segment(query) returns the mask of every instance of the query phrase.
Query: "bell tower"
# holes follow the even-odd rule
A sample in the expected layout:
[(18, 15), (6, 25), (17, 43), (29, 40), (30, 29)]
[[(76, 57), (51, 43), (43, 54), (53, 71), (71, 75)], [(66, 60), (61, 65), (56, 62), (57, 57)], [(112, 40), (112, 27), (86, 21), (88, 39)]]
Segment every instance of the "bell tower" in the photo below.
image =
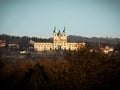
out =
[(56, 50), (57, 48), (57, 36), (58, 38), (56, 31), (56, 27), (54, 27), (53, 34), (53, 49)]
[(65, 30), (65, 26), (62, 33), (61, 34), (60, 29), (57, 34), (56, 32), (56, 27), (54, 27), (53, 36), (53, 46), (54, 50), (57, 49), (62, 49), (62, 50), (66, 49), (67, 45), (67, 36)]
[(63, 34), (62, 35), (65, 43), (66, 41), (67, 43), (67, 37), (65, 29), (65, 28), (64, 26)]
[(54, 42), (57, 36), (56, 29), (56, 27), (54, 27), (53, 34), (53, 42)]
[(67, 45), (67, 35), (65, 29), (65, 27), (64, 27), (62, 35), (63, 39), (63, 47), (61, 48), (66, 49)]

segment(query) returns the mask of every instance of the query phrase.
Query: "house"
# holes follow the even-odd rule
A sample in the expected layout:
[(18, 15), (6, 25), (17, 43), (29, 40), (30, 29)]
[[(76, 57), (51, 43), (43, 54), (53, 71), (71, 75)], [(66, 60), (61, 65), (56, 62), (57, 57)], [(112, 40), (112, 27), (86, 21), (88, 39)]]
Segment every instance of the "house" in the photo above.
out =
[(4, 40), (0, 40), (0, 47), (5, 47), (6, 45), (6, 41)]
[(110, 53), (108, 52), (113, 52), (114, 49), (108, 46), (104, 46), (106, 47), (102, 48), (102, 51), (106, 54)]

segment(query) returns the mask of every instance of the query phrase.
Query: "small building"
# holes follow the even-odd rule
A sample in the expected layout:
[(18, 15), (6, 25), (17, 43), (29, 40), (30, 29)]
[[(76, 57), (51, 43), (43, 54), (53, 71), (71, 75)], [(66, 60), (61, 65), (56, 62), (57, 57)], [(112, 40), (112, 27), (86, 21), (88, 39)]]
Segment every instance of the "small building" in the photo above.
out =
[(11, 43), (7, 45), (10, 47), (8, 48), (19, 49), (19, 44)]
[(76, 49), (81, 48), (85, 47), (85, 43), (84, 42), (80, 43), (73, 43), (67, 42), (67, 33), (65, 31), (65, 26), (63, 31), (61, 34), (60, 29), (57, 33), (56, 31), (56, 27), (54, 27), (53, 36), (53, 43), (50, 43), (46, 42), (48, 43), (44, 42), (45, 43), (38, 42), (34, 42), (34, 50), (37, 51), (53, 50), (60, 50), (58, 49), (63, 50), (78, 50)]
[(113, 52), (114, 50), (114, 49), (108, 46), (104, 46), (106, 47), (102, 48), (102, 51), (106, 54), (110, 53), (108, 52)]
[(36, 43), (32, 40), (30, 40), (28, 44), (29, 44), (28, 50), (30, 51), (34, 51), (34, 43)]
[(4, 40), (0, 40), (0, 47), (5, 47), (6, 45), (6, 41)]

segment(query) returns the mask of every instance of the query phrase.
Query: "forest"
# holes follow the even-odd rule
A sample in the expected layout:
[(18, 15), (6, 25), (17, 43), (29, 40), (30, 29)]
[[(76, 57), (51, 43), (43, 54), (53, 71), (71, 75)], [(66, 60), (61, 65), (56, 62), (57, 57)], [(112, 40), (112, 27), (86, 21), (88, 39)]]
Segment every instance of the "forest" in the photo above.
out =
[(101, 90), (108, 89), (113, 90), (120, 89), (120, 48), (118, 48), (118, 52), (110, 55), (107, 55), (101, 52), (95, 52), (97, 51), (90, 52), (89, 48), (82, 48), (84, 49), (79, 49), (75, 51), (69, 51), (71, 50), (65, 51), (63, 52), (63, 56), (64, 58), (60, 60), (53, 60), (44, 58), (43, 60), (37, 60), (37, 61), (30, 59), (21, 59), (13, 60), (12, 62), (8, 60), (4, 60), (2, 57), (2, 53), (0, 53), (0, 90), (67, 90), (65, 89), (72, 90), (95, 90), (93, 89)]

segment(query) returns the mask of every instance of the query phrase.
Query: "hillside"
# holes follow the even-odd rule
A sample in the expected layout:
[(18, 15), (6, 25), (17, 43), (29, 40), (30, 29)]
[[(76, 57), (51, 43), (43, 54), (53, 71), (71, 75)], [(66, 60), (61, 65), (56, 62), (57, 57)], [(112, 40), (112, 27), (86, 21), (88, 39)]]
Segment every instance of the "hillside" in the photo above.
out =
[[(99, 45), (103, 45), (101, 46), (106, 45), (113, 46), (113, 48), (116, 44), (120, 43), (120, 38), (107, 38), (99, 37), (101, 38), (95, 37), (90, 37), (92, 38), (86, 37), (72, 35), (68, 35), (70, 36), (67, 36), (68, 40), (68, 42), (83, 42)], [(22, 45), (25, 44), (23, 45), (27, 45), (30, 40), (32, 40), (36, 42), (53, 42), (53, 38), (47, 38), (49, 39), (44, 38), (32, 37), (25, 36), (21, 37), (17, 36), (12, 36), (5, 34), (0, 34), (0, 40), (5, 40), (7, 44), (8, 43), (14, 43)]]
[(101, 38), (95, 37), (91, 37), (91, 38), (79, 36), (71, 35), (68, 36), (68, 41), (73, 42), (83, 42), (81, 41), (87, 42), (100, 43), (105, 43), (116, 44), (120, 42), (120, 38), (107, 38), (99, 37)]

